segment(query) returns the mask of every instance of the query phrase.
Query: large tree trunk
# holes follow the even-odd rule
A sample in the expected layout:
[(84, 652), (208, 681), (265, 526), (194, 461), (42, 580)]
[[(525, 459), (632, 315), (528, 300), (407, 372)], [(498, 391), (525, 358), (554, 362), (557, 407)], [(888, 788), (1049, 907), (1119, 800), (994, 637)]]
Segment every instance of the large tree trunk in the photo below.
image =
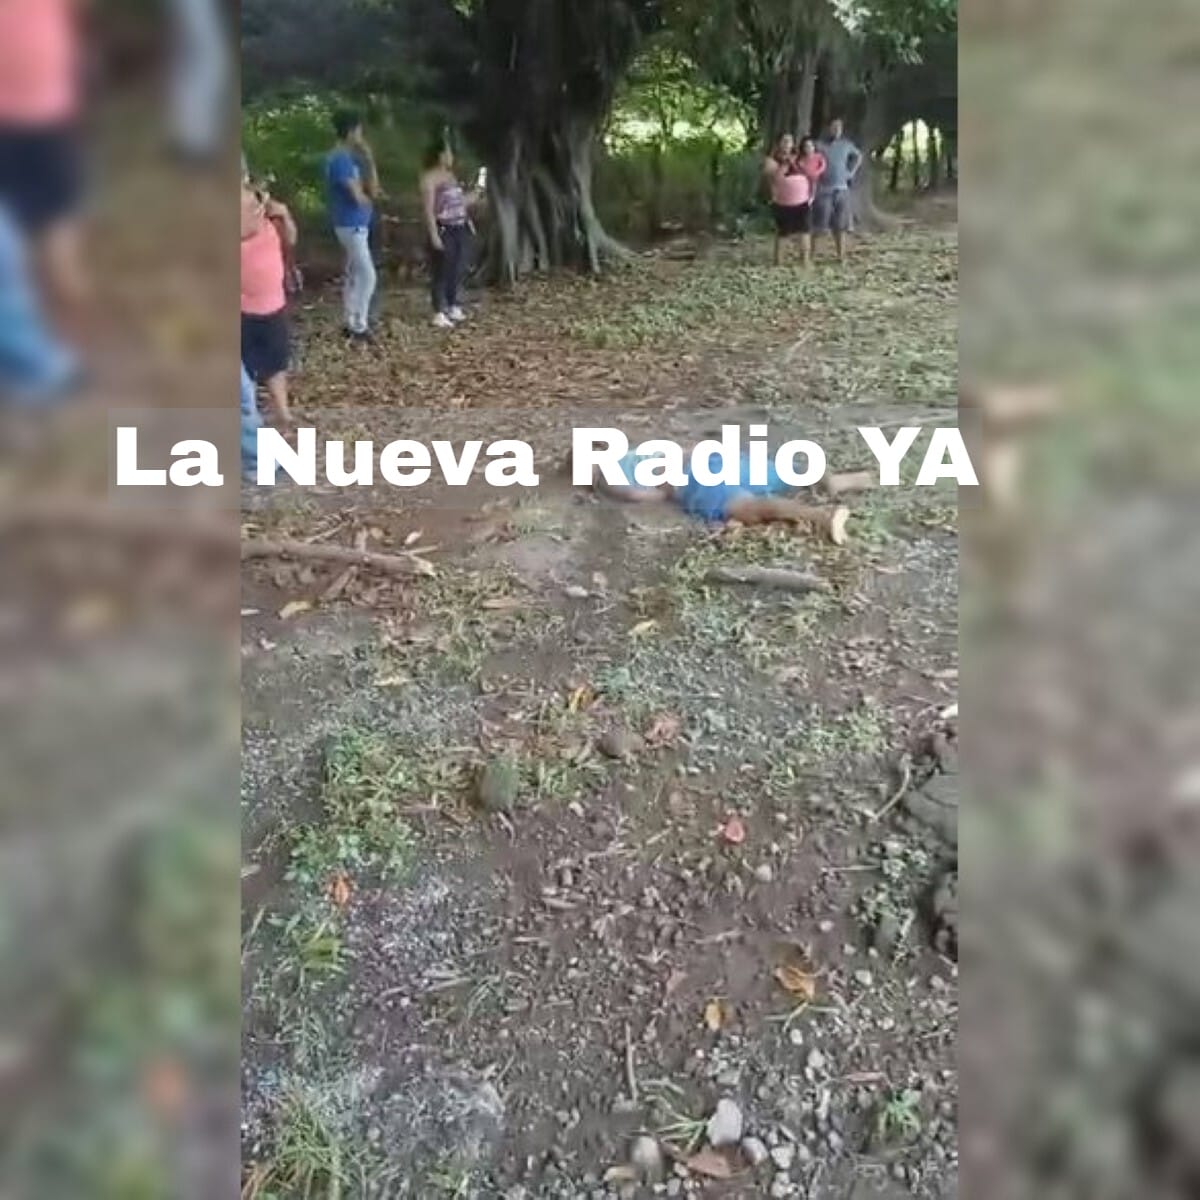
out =
[(820, 48), (804, 53), (800, 68), (800, 74), (796, 100), (794, 132), (797, 138), (816, 133), (813, 126), (814, 105), (818, 65), (820, 58)]
[(510, 285), (526, 274), (562, 267), (575, 267), (597, 275), (606, 261), (629, 258), (629, 252), (606, 233), (596, 213), (593, 195), (593, 159), (599, 123), (582, 116), (562, 115), (539, 136), (519, 135), (510, 137), (489, 163), (489, 203), (493, 219), (488, 256), (490, 277), (497, 283)]

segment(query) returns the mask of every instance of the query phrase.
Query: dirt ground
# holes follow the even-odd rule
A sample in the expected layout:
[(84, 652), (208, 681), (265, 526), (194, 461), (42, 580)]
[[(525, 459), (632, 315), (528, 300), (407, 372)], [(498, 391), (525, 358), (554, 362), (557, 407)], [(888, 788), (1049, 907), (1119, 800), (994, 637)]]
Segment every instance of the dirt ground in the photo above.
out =
[[(832, 470), (869, 465), (855, 426), (955, 423), (957, 247), (952, 207), (933, 207), (897, 231), (862, 239), (848, 265), (770, 269), (765, 242), (668, 246), (602, 283), (558, 279), (476, 298), (470, 323), (447, 337), (429, 328), (416, 289), (386, 290), (380, 344), (366, 351), (339, 340), (336, 293), (311, 298), (298, 317), (297, 407), (328, 437), (522, 437), (539, 451), (539, 489), (251, 489), (242, 521), (249, 532), (413, 552), (421, 572), (401, 578), (271, 561), (248, 565), (244, 580), (244, 1195), (262, 1197), (953, 1196), (956, 1192), (957, 829), (957, 504), (953, 490), (904, 488), (857, 496), (844, 549), (786, 531), (710, 530), (666, 506), (624, 507), (572, 489), (561, 466), (572, 424), (609, 425), (681, 438), (764, 420), (774, 440), (807, 435), (826, 447)], [(829, 590), (805, 595), (709, 583), (711, 567), (750, 561), (817, 571)]]

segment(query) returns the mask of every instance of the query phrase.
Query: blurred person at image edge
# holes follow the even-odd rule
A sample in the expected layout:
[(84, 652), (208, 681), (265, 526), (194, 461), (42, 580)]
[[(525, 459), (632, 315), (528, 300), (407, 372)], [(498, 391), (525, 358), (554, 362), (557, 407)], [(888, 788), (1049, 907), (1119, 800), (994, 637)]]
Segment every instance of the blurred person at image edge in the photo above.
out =
[(81, 252), (84, 179), (80, 130), (83, 64), (81, 19), (86, 0), (0, 0), (0, 200), (28, 239), (55, 315), (76, 313), (87, 294)]

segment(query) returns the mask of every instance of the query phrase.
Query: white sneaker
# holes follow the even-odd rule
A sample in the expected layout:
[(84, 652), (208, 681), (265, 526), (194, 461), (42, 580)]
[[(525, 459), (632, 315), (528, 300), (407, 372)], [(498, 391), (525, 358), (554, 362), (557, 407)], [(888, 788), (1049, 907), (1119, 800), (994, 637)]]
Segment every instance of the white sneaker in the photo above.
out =
[(448, 314), (439, 312), (434, 317), (432, 323), (435, 328), (442, 329), (452, 329), (454, 326), (454, 322)]
[(468, 318), (465, 312), (460, 306), (455, 306), (449, 310), (448, 315), (451, 321), (455, 323), (459, 323), (464, 321)]

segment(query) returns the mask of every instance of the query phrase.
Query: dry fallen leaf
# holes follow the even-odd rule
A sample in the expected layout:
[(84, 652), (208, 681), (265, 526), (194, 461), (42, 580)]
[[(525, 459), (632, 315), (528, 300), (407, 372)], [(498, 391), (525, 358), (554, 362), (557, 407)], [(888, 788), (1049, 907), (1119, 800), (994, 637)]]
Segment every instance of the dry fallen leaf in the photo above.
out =
[(312, 607), (311, 601), (305, 600), (294, 600), (287, 603), (278, 613), (279, 619), (283, 620), (287, 620), (302, 613), (309, 611)]
[(502, 596), (485, 599), (481, 604), (482, 609), (499, 611), (523, 607), (525, 602), (522, 598), (514, 596)]
[(331, 882), (329, 891), (331, 900), (336, 907), (340, 909), (345, 908), (350, 899), (352, 886), (348, 876), (343, 872), (339, 872)]
[(738, 845), (744, 842), (746, 837), (746, 830), (743, 821), (737, 814), (733, 814), (727, 820), (720, 832), (724, 840), (731, 845)]
[(730, 1014), (729, 1007), (726, 1002), (717, 997), (708, 1001), (704, 1010), (704, 1023), (711, 1032), (718, 1032), (728, 1021)]
[(793, 995), (800, 996), (807, 1000), (814, 1000), (816, 989), (816, 980), (815, 976), (799, 967), (792, 965), (780, 965), (774, 972), (775, 978), (786, 991)]
[(687, 1159), (686, 1166), (689, 1171), (715, 1179), (730, 1179), (734, 1172), (727, 1158), (712, 1148), (705, 1148)]
[(590, 686), (585, 684), (573, 689), (568, 699), (568, 711), (576, 712), (590, 705), (594, 697)]
[(321, 595), (322, 602), (331, 602), (339, 597), (355, 577), (358, 570), (357, 566), (352, 565), (345, 568), (332, 582)]
[(143, 1092), (150, 1107), (160, 1115), (171, 1118), (178, 1114), (186, 1101), (188, 1090), (188, 1082), (185, 1069), (177, 1058), (163, 1056), (154, 1060), (145, 1068), (142, 1079)]
[(682, 729), (682, 720), (677, 716), (670, 713), (661, 713), (655, 716), (644, 736), (647, 744), (654, 747), (661, 747), (673, 744)]
[(637, 1169), (629, 1164), (610, 1167), (606, 1172), (603, 1179), (604, 1183), (636, 1183), (639, 1178)]
[(650, 632), (657, 627), (657, 621), (654, 619), (646, 619), (639, 622), (632, 627), (630, 631), (630, 636), (635, 638)]

